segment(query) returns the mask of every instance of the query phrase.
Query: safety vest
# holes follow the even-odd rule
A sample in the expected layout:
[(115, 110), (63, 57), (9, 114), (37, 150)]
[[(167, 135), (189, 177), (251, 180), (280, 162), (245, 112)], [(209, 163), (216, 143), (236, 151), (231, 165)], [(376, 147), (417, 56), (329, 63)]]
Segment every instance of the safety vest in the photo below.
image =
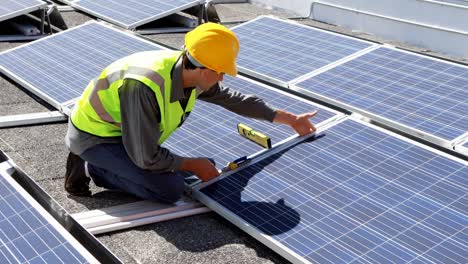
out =
[(125, 79), (132, 79), (140, 81), (150, 88), (151, 88), (158, 102), (161, 119), (159, 126), (160, 133), (159, 144), (161, 144), (179, 127), (194, 107), (196, 96), (196, 92), (194, 88), (191, 93), (185, 109), (183, 109), (179, 101), (170, 102), (172, 87), (171, 71), (177, 60), (181, 55), (181, 51), (148, 51), (134, 54), (116, 61), (104, 69), (98, 78), (91, 81), (88, 85), (72, 111), (71, 118), (72, 122), (78, 129), (97, 136), (104, 137), (113, 137), (122, 135), (119, 90)]

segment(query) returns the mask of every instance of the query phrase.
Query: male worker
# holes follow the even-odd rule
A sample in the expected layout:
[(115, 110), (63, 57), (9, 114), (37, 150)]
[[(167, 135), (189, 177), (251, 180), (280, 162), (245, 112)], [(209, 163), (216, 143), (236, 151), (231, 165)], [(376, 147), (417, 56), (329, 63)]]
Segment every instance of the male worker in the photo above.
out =
[(308, 119), (314, 116), (315, 112), (297, 115), (280, 110), (273, 109), (262, 100), (252, 95), (244, 95), (221, 85), (225, 73), (235, 77), (237, 70), (235, 61), (239, 48), (238, 40), (233, 32), (221, 25), (213, 23), (204, 23), (185, 35), (185, 47), (183, 51), (150, 51), (137, 53), (116, 61), (104, 69), (98, 78), (90, 82), (72, 112), (69, 122), (66, 143), (70, 151), (67, 161), (67, 169), (65, 177), (65, 188), (68, 193), (79, 196), (90, 196), (89, 183), (91, 177), (97, 186), (125, 191), (145, 199), (172, 203), (181, 197), (184, 187), (183, 171), (188, 171), (198, 176), (201, 180), (207, 181), (220, 174), (210, 159), (203, 157), (181, 157), (160, 146), (184, 121), (192, 109), (196, 98), (222, 106), (227, 109), (243, 116), (289, 125), (300, 135), (311, 134), (315, 129)]

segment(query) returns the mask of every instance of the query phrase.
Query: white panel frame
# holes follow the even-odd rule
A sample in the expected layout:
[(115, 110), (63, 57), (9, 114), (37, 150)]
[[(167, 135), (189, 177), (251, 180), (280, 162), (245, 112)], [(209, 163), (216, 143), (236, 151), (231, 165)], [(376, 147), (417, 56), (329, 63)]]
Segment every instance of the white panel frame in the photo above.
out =
[(165, 204), (146, 200), (127, 204), (73, 214), (72, 217), (81, 225), (87, 229), (90, 233), (94, 235), (121, 230), (148, 224), (199, 214), (212, 211), (198, 202), (190, 201), (179, 201), (173, 204)]
[(459, 140), (456, 140), (455, 147), (454, 145), (454, 150), (468, 157), (468, 132), (466, 132), (463, 136), (459, 137)]
[(50, 112), (41, 112), (37, 113), (23, 114), (4, 116), (0, 116), (0, 128), (26, 125), (39, 124), (54, 122), (66, 121), (68, 117), (57, 111), (52, 111)]

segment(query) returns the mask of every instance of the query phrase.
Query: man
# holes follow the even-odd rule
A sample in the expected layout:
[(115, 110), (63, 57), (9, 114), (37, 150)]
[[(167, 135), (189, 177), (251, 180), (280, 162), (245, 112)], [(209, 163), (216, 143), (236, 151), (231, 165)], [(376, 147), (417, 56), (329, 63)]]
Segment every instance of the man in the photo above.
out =
[(210, 159), (202, 157), (181, 157), (160, 146), (184, 121), (192, 109), (196, 98), (220, 105), (231, 111), (241, 115), (291, 126), (298, 134), (303, 135), (313, 132), (315, 129), (308, 119), (314, 116), (315, 112), (297, 115), (280, 110), (273, 109), (260, 99), (252, 95), (247, 96), (231, 90), (220, 83), (225, 73), (233, 76), (237, 75), (236, 60), (239, 48), (239, 41), (233, 32), (221, 25), (213, 23), (204, 23), (185, 35), (185, 51), (151, 51), (137, 53), (121, 59), (106, 67), (96, 80), (91, 81), (71, 113), (66, 140), (66, 144), (70, 151), (65, 178), (65, 190), (72, 195), (90, 196), (89, 183), (91, 177), (96, 185), (106, 188), (126, 191), (145, 199), (172, 203), (180, 198), (184, 188), (184, 180), (181, 172), (190, 171), (204, 181), (208, 181), (220, 174)]

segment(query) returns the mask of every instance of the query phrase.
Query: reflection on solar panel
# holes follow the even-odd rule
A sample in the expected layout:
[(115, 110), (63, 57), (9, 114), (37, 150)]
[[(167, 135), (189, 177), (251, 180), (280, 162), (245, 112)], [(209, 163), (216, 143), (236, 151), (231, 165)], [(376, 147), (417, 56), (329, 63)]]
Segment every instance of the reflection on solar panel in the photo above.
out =
[(452, 140), (468, 131), (468, 68), (453, 64), (389, 48), (381, 47), (350, 61), (308, 79), (297, 84), (298, 87), (322, 96), (339, 102), (354, 111), (362, 111), (388, 119), (448, 141)]
[(79, 0), (70, 4), (75, 8), (79, 9), (103, 19), (129, 29), (134, 29), (138, 26), (155, 20), (199, 4), (200, 0), (173, 0), (169, 1), (153, 0)]
[(43, 8), (47, 7), (47, 3), (43, 1), (37, 0), (2, 0), (0, 6), (0, 22), (20, 15), (27, 14), (33, 11)]
[(371, 44), (366, 42), (302, 25), (270, 17), (260, 17), (232, 29), (238, 37), (242, 47), (238, 56), (237, 62), (241, 70), (254, 74), (261, 78), (267, 78), (275, 80), (278, 82), (288, 82), (303, 75), (371, 46)]
[[(206, 157), (214, 158), (219, 167), (225, 166), (228, 162), (243, 156), (251, 155), (263, 149), (262, 147), (240, 136), (237, 131), (237, 123), (243, 123), (256, 130), (265, 134), (271, 138), (273, 145), (295, 134), (293, 130), (287, 126), (258, 121), (240, 116), (230, 112), (219, 106), (198, 100), (195, 108), (183, 126), (174, 133), (163, 145), (179, 155), (187, 156)], [(245, 94), (254, 94), (262, 98), (272, 106), (295, 113), (303, 113), (319, 109), (318, 115), (310, 120), (317, 124), (330, 118), (338, 114), (322, 107), (287, 94), (243, 78), (239, 78), (225, 77), (224, 84), (232, 88)]]
[(97, 77), (104, 67), (118, 59), (136, 52), (142, 51), (163, 49), (162, 47), (131, 35), (98, 23), (92, 22), (14, 49), (6, 51), (0, 54), (0, 70), (11, 78), (15, 80), (59, 109), (64, 104), (79, 97), (91, 79)]
[(0, 263), (98, 263), (96, 259), (88, 252), (61, 226), (23, 189), (4, 171), (0, 171)]
[(318, 134), (315, 140), (301, 143), (287, 150), (271, 156), (195, 192), (198, 199), (289, 259), (296, 262), (334, 263), (467, 263), (466, 244), (468, 240), (467, 226), (468, 222), (467, 211), (468, 163), (441, 155), (370, 125), (348, 119)]

